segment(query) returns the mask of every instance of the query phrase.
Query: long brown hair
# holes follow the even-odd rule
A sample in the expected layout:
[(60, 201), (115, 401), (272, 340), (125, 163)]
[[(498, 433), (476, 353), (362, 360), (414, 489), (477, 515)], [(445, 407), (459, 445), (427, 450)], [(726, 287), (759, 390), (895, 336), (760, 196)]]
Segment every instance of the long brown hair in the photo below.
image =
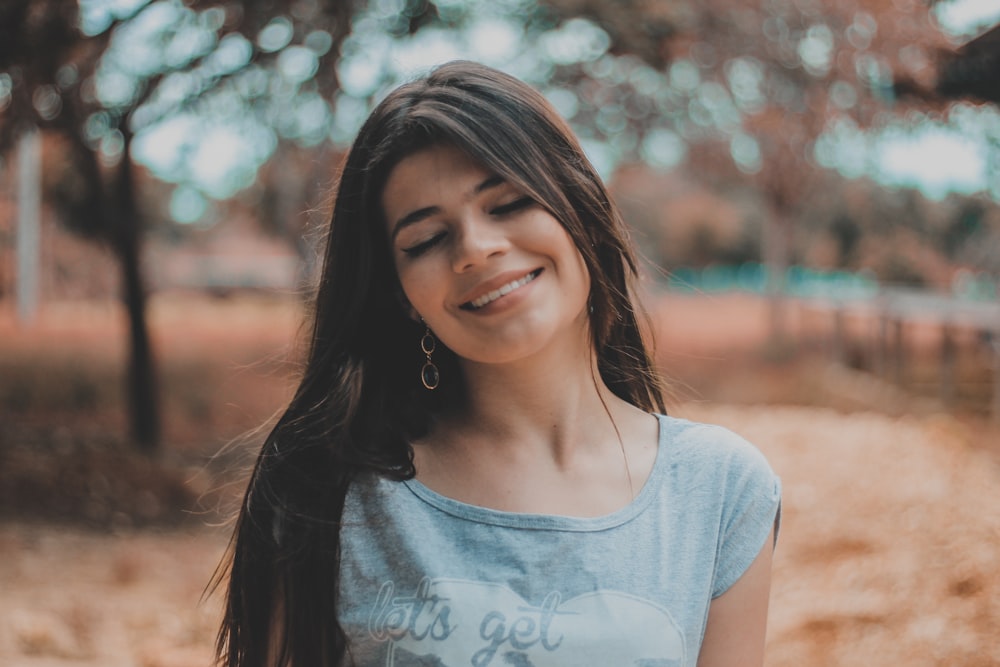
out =
[(219, 661), (229, 667), (341, 665), (350, 661), (346, 636), (337, 619), (340, 548), (339, 523), (350, 482), (362, 472), (406, 480), (415, 474), (409, 442), (427, 432), (432, 415), (453, 400), (461, 382), (454, 355), (440, 345), (434, 356), (442, 376), (441, 389), (429, 393), (419, 383), (421, 327), (404, 313), (380, 204), (381, 191), (391, 169), (406, 156), (431, 145), (450, 144), (516, 186), (549, 210), (565, 227), (583, 256), (591, 278), (590, 325), (601, 380), (619, 397), (647, 411), (665, 411), (661, 389), (642, 335), (631, 291), (637, 267), (621, 216), (569, 127), (537, 91), (509, 75), (473, 62), (452, 62), (392, 92), (372, 111), (351, 148), (340, 175), (316, 300), (311, 340), (302, 380), (290, 404), (265, 441), (254, 468), (237, 521), (231, 546), (225, 614), (218, 638)]

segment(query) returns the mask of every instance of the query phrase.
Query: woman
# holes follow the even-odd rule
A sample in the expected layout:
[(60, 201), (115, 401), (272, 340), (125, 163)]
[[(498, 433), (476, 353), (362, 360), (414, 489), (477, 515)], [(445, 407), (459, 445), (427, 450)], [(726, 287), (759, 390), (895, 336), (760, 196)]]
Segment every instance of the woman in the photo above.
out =
[(305, 371), (295, 396), (262, 447), (235, 529), (225, 618), (219, 637), (220, 660), (231, 667), (342, 665), (602, 665), (761, 665), (773, 543), (779, 499), (778, 482), (757, 450), (726, 430), (667, 417), (630, 291), (636, 268), (620, 216), (570, 130), (538, 93), (516, 79), (481, 65), (456, 61), (392, 92), (371, 114), (349, 152), (338, 186)]

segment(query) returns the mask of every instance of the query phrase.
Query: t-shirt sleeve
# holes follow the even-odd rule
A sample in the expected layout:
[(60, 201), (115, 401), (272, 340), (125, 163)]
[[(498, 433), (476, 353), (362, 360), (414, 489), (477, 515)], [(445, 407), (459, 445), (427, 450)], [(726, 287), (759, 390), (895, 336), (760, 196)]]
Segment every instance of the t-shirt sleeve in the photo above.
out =
[(759, 449), (734, 434), (726, 432), (725, 454), (722, 468), (725, 472), (723, 501), (716, 567), (712, 595), (713, 599), (725, 593), (747, 570), (761, 550), (773, 527), (776, 542), (780, 521), (781, 482)]

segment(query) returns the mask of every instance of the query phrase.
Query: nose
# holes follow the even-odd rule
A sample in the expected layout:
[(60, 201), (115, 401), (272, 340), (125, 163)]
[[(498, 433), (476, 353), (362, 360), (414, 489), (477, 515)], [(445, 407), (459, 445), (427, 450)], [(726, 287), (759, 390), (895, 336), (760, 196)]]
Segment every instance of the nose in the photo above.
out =
[(477, 267), (494, 257), (501, 256), (506, 253), (510, 246), (510, 241), (501, 224), (485, 215), (469, 214), (463, 218), (457, 231), (458, 236), (453, 246), (453, 271), (460, 273)]

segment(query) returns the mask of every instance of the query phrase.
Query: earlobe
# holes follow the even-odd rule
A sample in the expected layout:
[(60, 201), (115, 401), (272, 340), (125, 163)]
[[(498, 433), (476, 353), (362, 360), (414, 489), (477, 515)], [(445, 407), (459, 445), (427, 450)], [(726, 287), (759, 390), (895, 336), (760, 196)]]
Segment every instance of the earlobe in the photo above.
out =
[(404, 295), (400, 295), (400, 304), (406, 314), (410, 319), (419, 324), (423, 324), (423, 319), (420, 315), (410, 303)]
[(395, 292), (396, 299), (406, 316), (415, 322), (422, 323), (423, 319), (410, 303), (402, 289), (402, 288), (397, 285)]

